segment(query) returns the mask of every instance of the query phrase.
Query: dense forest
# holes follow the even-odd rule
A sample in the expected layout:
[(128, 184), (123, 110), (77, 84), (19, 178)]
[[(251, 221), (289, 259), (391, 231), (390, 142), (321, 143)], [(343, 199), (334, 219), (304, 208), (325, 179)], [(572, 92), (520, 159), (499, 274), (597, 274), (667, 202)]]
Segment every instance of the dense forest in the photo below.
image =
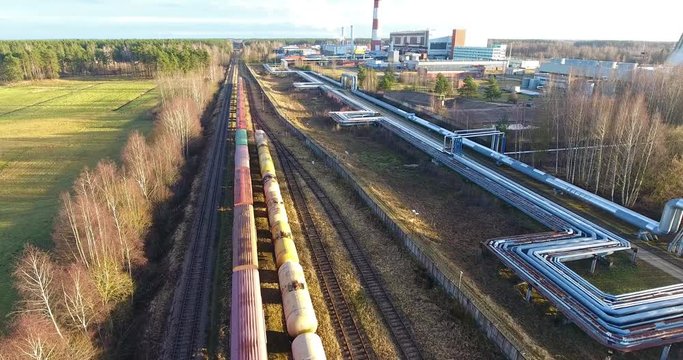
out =
[(152, 77), (162, 73), (188, 72), (206, 68), (215, 59), (222, 61), (228, 57), (231, 51), (231, 43), (225, 40), (62, 40), (60, 41), (0, 41), (0, 81), (5, 83), (26, 80), (52, 79), (62, 77), (95, 75), (99, 76), (114, 75), (119, 76)]
[(644, 64), (663, 64), (674, 46), (673, 42), (620, 41), (602, 40), (581, 41), (567, 40), (507, 39), (489, 39), (488, 45), (503, 43), (511, 47), (512, 57), (519, 58), (547, 59), (552, 58), (575, 58), (611, 61), (634, 62)]

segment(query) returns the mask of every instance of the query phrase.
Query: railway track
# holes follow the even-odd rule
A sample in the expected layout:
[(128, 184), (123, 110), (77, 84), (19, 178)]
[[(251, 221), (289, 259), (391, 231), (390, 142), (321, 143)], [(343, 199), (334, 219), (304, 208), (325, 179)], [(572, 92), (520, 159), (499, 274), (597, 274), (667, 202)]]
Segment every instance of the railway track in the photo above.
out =
[[(322, 206), (325, 213), (348, 251), (360, 277), (361, 284), (377, 305), (402, 357), (406, 359), (422, 359), (421, 355), (412, 334), (410, 326), (395, 306), (381, 280), (338, 210), (315, 179), (304, 169), (295, 157), (276, 137), (270, 136), (272, 133), (267, 125), (260, 118), (255, 107), (251, 107), (252, 118), (257, 125), (267, 133), (282, 166), (282, 170), (301, 222), (304, 233), (310, 245), (314, 258), (314, 266), (319, 276), (324, 297), (332, 316), (333, 325), (339, 338), (343, 340), (340, 344), (344, 358), (351, 359), (361, 359), (376, 358), (368, 342), (355, 320), (343, 291), (334, 273), (331, 260), (321, 240), (320, 233), (312, 217), (302, 189), (307, 186)], [(252, 80), (248, 79), (249, 86), (254, 86)]]
[[(164, 342), (160, 359), (189, 359), (198, 355), (206, 345), (209, 307), (209, 297), (211, 290), (215, 241), (217, 233), (218, 214), (217, 210), (221, 196), (221, 188), (225, 159), (229, 109), (232, 84), (226, 80), (223, 90), (223, 96), (217, 121), (209, 145), (205, 170), (198, 200), (197, 212), (188, 236), (188, 246), (185, 252), (181, 276), (175, 291)], [(231, 79), (237, 66), (234, 61), (230, 66), (227, 79)]]

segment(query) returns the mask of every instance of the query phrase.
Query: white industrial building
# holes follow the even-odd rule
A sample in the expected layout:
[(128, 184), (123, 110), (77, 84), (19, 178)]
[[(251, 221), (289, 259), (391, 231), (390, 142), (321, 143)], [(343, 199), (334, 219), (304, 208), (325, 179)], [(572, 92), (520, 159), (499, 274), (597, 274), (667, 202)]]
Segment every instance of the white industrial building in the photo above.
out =
[(553, 59), (540, 65), (538, 72), (541, 73), (566, 76), (570, 75), (584, 77), (594, 79), (602, 79), (615, 78), (627, 80), (633, 75), (638, 67), (638, 63), (628, 63), (607, 61), (570, 59), (560, 58), (562, 59)]
[(366, 53), (368, 49), (367, 45), (335, 44), (324, 44), (321, 51), (323, 55), (333, 56), (354, 55), (362, 55)]
[(310, 47), (301, 47), (297, 45), (287, 45), (289, 46), (284, 46), (277, 50), (276, 54), (278, 58), (281, 58), (289, 56), (306, 56), (315, 55), (319, 53), (317, 50)]
[(420, 70), (437, 73), (440, 72), (467, 71), (473, 71), (480, 68), (483, 75), (483, 70), (492, 71), (503, 71), (506, 65), (506, 61), (416, 61), (412, 60), (405, 63), (406, 68), (410, 70)]
[(453, 53), (452, 58), (455, 60), (461, 60), (476, 61), (480, 60), (493, 61), (505, 61), (507, 57), (506, 55), (507, 45), (503, 44), (499, 44), (491, 47), (482, 47), (460, 46), (453, 47)]

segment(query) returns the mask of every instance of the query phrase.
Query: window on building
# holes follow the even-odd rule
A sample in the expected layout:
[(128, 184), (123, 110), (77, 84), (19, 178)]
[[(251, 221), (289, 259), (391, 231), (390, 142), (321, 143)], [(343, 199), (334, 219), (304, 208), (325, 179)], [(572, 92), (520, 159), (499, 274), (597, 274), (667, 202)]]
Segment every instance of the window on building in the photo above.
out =
[(401, 44), (401, 37), (395, 37), (394, 39), (394, 43), (397, 44)]
[(445, 42), (435, 42), (430, 44), (430, 48), (432, 49), (439, 50), (443, 50), (447, 49), (447, 45), (449, 45)]
[(415, 36), (411, 37), (410, 38), (410, 44), (417, 44), (417, 37)]

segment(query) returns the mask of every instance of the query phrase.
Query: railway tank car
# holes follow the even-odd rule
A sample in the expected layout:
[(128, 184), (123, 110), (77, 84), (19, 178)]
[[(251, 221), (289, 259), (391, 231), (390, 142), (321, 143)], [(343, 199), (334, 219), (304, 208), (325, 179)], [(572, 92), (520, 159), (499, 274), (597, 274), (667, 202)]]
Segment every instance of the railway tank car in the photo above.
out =
[(255, 134), (257, 144), (259, 151), (259, 161), (269, 217), (270, 228), (274, 242), (276, 261), (278, 268), (287, 261), (299, 262), (298, 254), (292, 237), (292, 233), (289, 223), (280, 189), (275, 172), (272, 158), (270, 155), (269, 147), (265, 137), (265, 133), (259, 130)]
[(318, 323), (312, 303), (305, 277), (303, 269), (299, 263), (288, 261), (281, 266), (278, 270), (278, 275), (282, 297), (288, 333), (292, 338), (304, 333), (314, 333), (317, 329)]
[(292, 344), (292, 348), (293, 358), (296, 360), (324, 360), (326, 359), (322, 342), (319, 336), (313, 333), (303, 333), (295, 338)]
[(276, 261), (278, 269), (278, 276), (288, 334), (294, 339), (292, 346), (292, 353), (295, 360), (316, 360), (327, 359), (319, 336), (315, 334), (318, 324), (302, 266), (299, 264), (299, 260), (277, 178), (266, 135), (262, 130), (256, 130), (255, 135), (259, 156), (259, 162), (271, 229), (271, 233), (275, 246)]
[(241, 81), (238, 81), (235, 141), (234, 202), (232, 242), (233, 255), (232, 262), (231, 315), (230, 358), (234, 360), (258, 360), (267, 359), (266, 336), (265, 322), (258, 268), (257, 237), (253, 205), (252, 180), (250, 174), (247, 127), (248, 123), (244, 116), (244, 102)]

